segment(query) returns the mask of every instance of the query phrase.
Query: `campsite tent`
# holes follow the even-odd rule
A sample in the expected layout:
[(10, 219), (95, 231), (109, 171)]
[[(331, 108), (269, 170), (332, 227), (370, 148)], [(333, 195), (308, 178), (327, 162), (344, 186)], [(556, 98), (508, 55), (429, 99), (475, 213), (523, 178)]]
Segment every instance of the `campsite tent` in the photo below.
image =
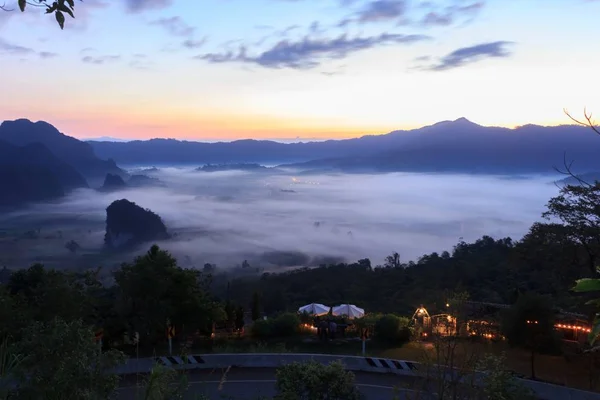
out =
[(301, 313), (305, 313), (305, 312), (309, 314), (318, 316), (325, 315), (329, 312), (330, 307), (317, 303), (312, 303), (307, 305), (306, 305), (299, 308), (298, 312)]
[(351, 304), (343, 304), (333, 308), (332, 314), (336, 316), (346, 315), (349, 319), (363, 317), (365, 313), (363, 309)]

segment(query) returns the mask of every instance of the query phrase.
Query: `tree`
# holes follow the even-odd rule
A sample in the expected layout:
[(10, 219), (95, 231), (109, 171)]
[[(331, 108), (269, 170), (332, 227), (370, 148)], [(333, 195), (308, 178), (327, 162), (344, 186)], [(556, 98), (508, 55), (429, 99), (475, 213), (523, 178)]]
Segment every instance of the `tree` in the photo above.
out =
[(587, 185), (567, 185), (561, 188), (559, 195), (551, 199), (547, 205), (548, 210), (542, 215), (546, 218), (556, 217), (562, 221), (564, 225), (566, 233), (569, 237), (581, 244), (587, 253), (589, 270), (594, 276), (597, 272), (596, 269), (600, 255), (600, 181), (593, 184)]
[(152, 340), (164, 337), (166, 320), (169, 318), (178, 331), (183, 327), (198, 330), (209, 331), (214, 316), (213, 313), (217, 307), (207, 294), (208, 284), (200, 271), (193, 269), (185, 269), (178, 266), (175, 258), (169, 253), (154, 245), (146, 255), (136, 258), (132, 264), (125, 263), (114, 275), (117, 286), (117, 306), (122, 317), (128, 321), (130, 330), (139, 332), (140, 336)]
[(80, 245), (75, 241), (73, 240), (71, 240), (65, 244), (65, 248), (69, 250), (70, 252), (74, 254), (75, 253), (80, 249)]
[(236, 330), (241, 331), (244, 327), (245, 323), (244, 318), (244, 310), (242, 306), (240, 306), (236, 309), (235, 314), (235, 326)]
[(139, 396), (139, 400), (168, 400), (183, 399), (183, 396), (189, 385), (188, 379), (186, 374), (181, 374), (176, 370), (156, 364), (142, 383), (142, 392)]
[[(45, 14), (54, 14), (56, 20), (61, 29), (64, 29), (65, 17), (65, 13), (72, 17), (70, 18), (75, 18), (74, 11), (75, 4), (74, 0), (56, 0), (51, 3), (47, 0), (34, 0), (37, 2), (30, 2), (26, 0), (18, 0), (18, 5), (21, 11), (24, 12), (27, 6), (37, 7), (41, 7), (45, 8)], [(0, 6), (0, 10), (7, 11), (14, 11), (4, 6)]]
[(40, 264), (36, 264), (29, 268), (14, 272), (8, 281), (7, 289), (15, 301), (25, 306), (25, 311), (31, 320), (42, 321), (47, 321), (55, 316), (59, 316), (66, 320), (84, 319), (88, 313), (85, 290), (82, 283), (75, 274), (46, 269)]
[(400, 267), (400, 257), (399, 253), (395, 252), (391, 253), (393, 254), (387, 256), (386, 259), (384, 266), (387, 268), (396, 268)]
[(260, 298), (259, 293), (255, 291), (253, 294), (251, 308), (251, 315), (252, 321), (255, 321), (259, 319), (261, 314), (260, 309)]
[(109, 398), (115, 392), (119, 379), (117, 375), (106, 372), (125, 361), (123, 354), (114, 350), (102, 353), (93, 340), (94, 336), (92, 330), (84, 325), (81, 320), (68, 322), (60, 318), (55, 318), (47, 322), (35, 321), (27, 328), (22, 340), (14, 345), (18, 354), (26, 355), (18, 369), (19, 373), (18, 394), (20, 398), (56, 400), (69, 399), (82, 399), (97, 400)]
[(306, 363), (293, 363), (285, 365), (277, 369), (276, 374), (277, 379), (276, 386), (278, 392), (274, 400), (357, 400), (365, 398), (354, 385), (354, 373), (345, 370), (342, 362), (335, 362), (325, 365), (313, 361)]
[(203, 267), (203, 272), (207, 274), (212, 273), (214, 272), (216, 268), (215, 265), (209, 263), (205, 263)]
[(505, 364), (506, 360), (504, 354), (499, 357), (490, 354), (486, 354), (480, 361), (477, 366), (477, 370), (483, 372), (482, 390), (486, 400), (533, 400), (537, 398), (530, 389), (522, 385), (510, 372), (505, 369)]
[(224, 309), (226, 316), (226, 317), (227, 328), (232, 330), (235, 325), (236, 317), (236, 312), (235, 308), (233, 304), (230, 300), (227, 300)]
[(520, 296), (515, 304), (506, 313), (502, 326), (504, 333), (510, 345), (530, 349), (531, 378), (535, 379), (535, 354), (542, 351), (549, 351), (553, 350), (556, 343), (556, 339), (554, 327), (555, 313), (547, 299), (539, 295), (531, 294), (525, 294)]

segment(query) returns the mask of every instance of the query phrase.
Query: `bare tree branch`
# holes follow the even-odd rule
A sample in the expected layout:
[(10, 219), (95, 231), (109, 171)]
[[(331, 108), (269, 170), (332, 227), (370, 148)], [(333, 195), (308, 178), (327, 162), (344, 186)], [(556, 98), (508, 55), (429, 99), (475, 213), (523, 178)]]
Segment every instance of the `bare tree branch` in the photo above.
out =
[(14, 9), (10, 9), (6, 7), (6, 3), (5, 2), (0, 6), (0, 10), (8, 12), (14, 11)]
[[(563, 163), (564, 171), (556, 167), (553, 167), (554, 170), (561, 174), (574, 178), (580, 185), (590, 187), (594, 185), (582, 179), (572, 171), (572, 165), (574, 161), (567, 162), (566, 153), (565, 151), (563, 158)], [(555, 185), (560, 189), (562, 188), (555, 181)]]
[(564, 113), (573, 121), (579, 125), (584, 126), (586, 126), (590, 128), (595, 132), (600, 135), (600, 130), (597, 126), (597, 125), (592, 119), (592, 113), (588, 113), (586, 109), (584, 107), (584, 121), (579, 120), (575, 118), (565, 109), (563, 109)]
[[(596, 133), (600, 136), (600, 130), (595, 123), (592, 118), (592, 113), (588, 113), (586, 108), (583, 110), (584, 120), (580, 120), (575, 118), (571, 115), (567, 109), (563, 109), (563, 111), (572, 121), (581, 126), (589, 127)], [(558, 173), (569, 176), (575, 179), (580, 185), (590, 187), (594, 185), (585, 181), (580, 177), (573, 172), (571, 167), (574, 161), (567, 163), (566, 152), (565, 152), (563, 160), (564, 171), (554, 166), (554, 168)], [(555, 182), (556, 186), (560, 188), (558, 184)]]

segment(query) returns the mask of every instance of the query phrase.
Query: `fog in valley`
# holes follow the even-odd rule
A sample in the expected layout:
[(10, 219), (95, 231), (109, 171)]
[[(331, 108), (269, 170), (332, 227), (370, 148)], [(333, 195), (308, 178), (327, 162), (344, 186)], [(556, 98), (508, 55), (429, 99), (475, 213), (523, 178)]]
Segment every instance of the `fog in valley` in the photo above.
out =
[[(315, 265), (340, 260), (351, 262), (369, 257), (374, 265), (383, 263), (385, 257), (395, 251), (400, 253), (402, 261), (415, 260), (423, 254), (450, 250), (459, 240), (472, 241), (484, 235), (519, 239), (544, 210), (547, 200), (558, 192), (551, 176), (508, 178), (484, 176), (412, 174), (404, 173), (369, 175), (294, 175), (294, 171), (264, 172), (202, 172), (180, 168), (162, 168), (147, 174), (164, 182), (164, 187), (130, 188), (126, 190), (106, 193), (91, 189), (77, 190), (58, 203), (41, 204), (0, 216), (0, 264), (13, 268), (26, 267), (36, 261), (60, 268), (84, 268), (115, 265), (147, 250), (150, 242), (132, 253), (107, 255), (101, 254), (105, 227), (106, 207), (114, 200), (125, 198), (160, 215), (173, 237), (157, 244), (173, 253), (182, 265), (202, 267), (206, 262), (215, 264), (220, 268), (236, 267), (247, 259), (251, 266), (266, 269)], [(82, 248), (77, 254), (70, 254), (64, 244), (74, 239)]]

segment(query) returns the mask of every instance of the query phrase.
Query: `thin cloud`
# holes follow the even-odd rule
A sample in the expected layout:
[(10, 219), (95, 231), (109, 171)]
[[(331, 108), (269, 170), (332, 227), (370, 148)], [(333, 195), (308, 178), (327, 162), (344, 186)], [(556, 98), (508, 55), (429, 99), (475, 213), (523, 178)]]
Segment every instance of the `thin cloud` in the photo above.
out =
[[(353, 23), (361, 24), (387, 22), (395, 20), (402, 21), (406, 16), (408, 10), (407, 1), (405, 0), (374, 0), (366, 2), (361, 8), (339, 21), (336, 26), (339, 28), (343, 28)], [(342, 8), (351, 8), (357, 1), (344, 0), (341, 3)]]
[(54, 58), (58, 56), (58, 54), (57, 53), (42, 51), (44, 52), (39, 52), (38, 54), (41, 58), (45, 59)]
[(460, 67), (480, 61), (489, 58), (506, 58), (512, 56), (512, 51), (506, 48), (514, 44), (514, 42), (504, 41), (495, 41), (497, 42), (484, 43), (468, 47), (460, 48), (452, 52), (441, 58), (437, 64), (424, 68), (425, 69), (433, 71), (443, 71)]
[(128, 12), (133, 13), (140, 13), (149, 10), (156, 10), (163, 9), (168, 7), (172, 4), (172, 0), (125, 0), (125, 6)]
[(13, 55), (25, 55), (34, 53), (35, 51), (31, 48), (18, 45), (8, 42), (0, 38), (0, 54)]
[(184, 22), (182, 18), (178, 16), (167, 18), (161, 18), (150, 23), (151, 25), (155, 25), (159, 26), (163, 28), (172, 35), (177, 36), (182, 36), (186, 37), (192, 36), (195, 30), (196, 29)]
[(465, 5), (458, 5), (458, 4), (446, 7), (442, 10), (430, 11), (421, 19), (421, 24), (427, 26), (445, 26), (450, 25), (463, 18), (472, 18), (484, 8), (485, 4), (482, 0)]
[(249, 55), (246, 46), (240, 46), (237, 52), (211, 53), (199, 55), (193, 58), (207, 61), (211, 63), (227, 63), (232, 62), (256, 64), (268, 68), (275, 68), (309, 69), (319, 66), (323, 60), (344, 58), (353, 53), (363, 50), (389, 44), (409, 44), (430, 39), (427, 35), (407, 35), (383, 33), (377, 36), (349, 38), (345, 34), (333, 39), (314, 39), (307, 37), (300, 41), (295, 42), (287, 40), (280, 41), (271, 48), (256, 55)]
[(406, 0), (376, 0), (367, 4), (357, 15), (357, 20), (359, 23), (363, 23), (387, 21), (391, 19), (398, 19), (406, 14), (407, 8)]
[(204, 37), (198, 40), (188, 39), (183, 42), (182, 45), (187, 48), (192, 49), (196, 49), (201, 47), (205, 45), (207, 41), (207, 37)]
[(105, 55), (101, 56), (95, 56), (97, 57), (90, 56), (86, 56), (82, 58), (82, 62), (89, 64), (102, 65), (110, 62), (114, 62), (120, 60), (121, 57), (118, 55)]

